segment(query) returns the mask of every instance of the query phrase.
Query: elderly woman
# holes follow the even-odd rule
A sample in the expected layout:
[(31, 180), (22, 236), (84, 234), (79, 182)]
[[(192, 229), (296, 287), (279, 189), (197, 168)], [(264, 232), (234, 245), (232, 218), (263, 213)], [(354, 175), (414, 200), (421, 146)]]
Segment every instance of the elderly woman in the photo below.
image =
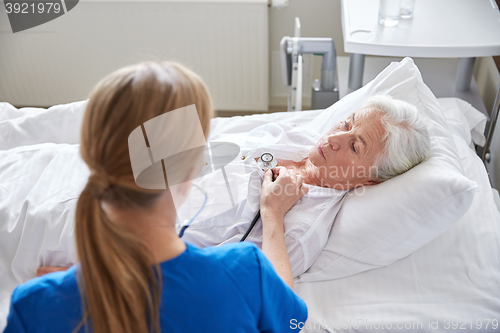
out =
[[(309, 192), (290, 209), (285, 216), (285, 241), (292, 269), (292, 276), (296, 277), (307, 270), (319, 255), (326, 243), (329, 232), (345, 196), (351, 189), (362, 190), (363, 186), (374, 185), (403, 173), (428, 158), (430, 154), (430, 138), (425, 125), (414, 105), (387, 96), (372, 96), (362, 107), (334, 125), (328, 132), (320, 136), (298, 125), (265, 124), (240, 137), (224, 137), (220, 139), (235, 142), (241, 146), (241, 156), (226, 168), (228, 182), (219, 174), (209, 174), (196, 183), (208, 192), (208, 202), (205, 208), (185, 232), (184, 239), (201, 247), (211, 246), (239, 241), (247, 231), (259, 208), (260, 187), (263, 181), (269, 181), (272, 177), (271, 171), (263, 172), (256, 161), (263, 152), (271, 150), (279, 163), (273, 170), (275, 176), (286, 172), (309, 186)], [(178, 208), (179, 221), (183, 221), (194, 215), (199, 206), (200, 198), (198, 192), (192, 192), (185, 205)], [(263, 230), (261, 224), (257, 223), (247, 239), (261, 247)], [(225, 189), (228, 185), (232, 189), (229, 196)]]

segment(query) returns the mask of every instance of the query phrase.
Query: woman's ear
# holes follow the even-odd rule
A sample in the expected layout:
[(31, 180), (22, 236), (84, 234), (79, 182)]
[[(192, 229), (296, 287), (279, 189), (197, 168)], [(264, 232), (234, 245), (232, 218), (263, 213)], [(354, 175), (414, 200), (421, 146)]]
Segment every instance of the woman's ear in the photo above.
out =
[(178, 193), (183, 197), (187, 197), (188, 194), (192, 186), (192, 180), (195, 175), (195, 167), (192, 167), (192, 168), (189, 173), (186, 177), (183, 182), (177, 185)]
[(178, 194), (180, 194), (183, 198), (187, 197), (188, 194), (192, 186), (192, 180), (188, 180), (190, 181), (187, 181), (177, 185)]
[(384, 181), (374, 180), (368, 180), (364, 182), (361, 184), (364, 186), (376, 185), (381, 183)]

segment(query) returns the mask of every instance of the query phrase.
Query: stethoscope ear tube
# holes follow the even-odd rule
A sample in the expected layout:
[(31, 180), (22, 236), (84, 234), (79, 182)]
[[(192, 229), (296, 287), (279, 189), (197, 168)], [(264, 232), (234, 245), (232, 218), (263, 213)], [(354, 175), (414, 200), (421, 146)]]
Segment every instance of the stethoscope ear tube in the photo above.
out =
[(185, 231), (196, 218), (204, 208), (207, 202), (208, 198), (208, 194), (197, 185), (195, 184), (193, 184), (191, 185), (201, 191), (204, 195), (204, 201), (202, 205), (202, 206), (187, 224), (182, 227), (178, 235), (179, 238), (183, 237)]
[(179, 238), (182, 238), (184, 234), (184, 231), (190, 226), (188, 225), (184, 225), (181, 229), (181, 230), (178, 235)]

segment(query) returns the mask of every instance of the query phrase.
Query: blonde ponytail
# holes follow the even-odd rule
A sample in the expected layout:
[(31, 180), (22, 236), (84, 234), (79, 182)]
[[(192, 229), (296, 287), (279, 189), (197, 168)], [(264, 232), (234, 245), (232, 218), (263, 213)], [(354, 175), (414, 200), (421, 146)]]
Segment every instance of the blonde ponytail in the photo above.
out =
[[(122, 210), (151, 207), (164, 191), (142, 189), (135, 184), (128, 151), (128, 136), (134, 129), (158, 115), (190, 105), (195, 104), (205, 136), (208, 136), (209, 124), (213, 114), (212, 102), (207, 88), (199, 76), (178, 63), (170, 62), (156, 63), (147, 62), (118, 70), (100, 81), (91, 93), (82, 124), (80, 152), (92, 173), (77, 203), (75, 221), (75, 233), (77, 254), (81, 264), (77, 274), (84, 312), (83, 317), (75, 332), (85, 325), (89, 332), (99, 333), (160, 332), (159, 308), (162, 282), (160, 269), (146, 243), (137, 235), (127, 230), (107, 216), (101, 205), (104, 202)], [(190, 170), (185, 168), (186, 175)]]
[[(153, 260), (147, 246), (139, 237), (125, 230), (117, 224), (110, 221), (102, 209), (98, 194), (103, 188), (90, 181), (82, 193), (78, 202), (76, 210), (76, 232), (79, 236), (76, 243), (78, 253), (85, 255), (80, 255), (82, 280), (90, 282), (83, 285), (86, 297), (83, 304), (88, 310), (91, 319), (92, 332), (121, 332), (125, 333), (140, 332), (160, 332), (158, 313), (161, 281), (161, 275), (158, 264), (154, 266), (156, 271), (152, 269), (150, 264)], [(151, 292), (151, 286), (155, 286), (159, 289)]]

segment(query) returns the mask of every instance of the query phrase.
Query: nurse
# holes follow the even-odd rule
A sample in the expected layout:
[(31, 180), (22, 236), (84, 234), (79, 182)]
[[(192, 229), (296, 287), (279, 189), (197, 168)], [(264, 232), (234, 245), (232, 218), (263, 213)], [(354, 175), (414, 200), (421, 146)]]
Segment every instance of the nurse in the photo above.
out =
[[(78, 200), (75, 217), (75, 235), (79, 263), (66, 271), (48, 274), (19, 286), (13, 292), (6, 332), (84, 332), (86, 328), (93, 332), (292, 332), (291, 322), (304, 322), (307, 317), (307, 306), (293, 291), (293, 280), (284, 240), (283, 216), (309, 189), (293, 171), (281, 170), (273, 183), (271, 170), (266, 172), (262, 186), (261, 209), (263, 228), (262, 252), (252, 243), (239, 243), (201, 249), (184, 242), (178, 237), (175, 227), (176, 214), (173, 197), (186, 197), (192, 182), (187, 181), (166, 190), (146, 190), (136, 185), (128, 150), (128, 137), (133, 130), (147, 121), (165, 113), (194, 104), (206, 139), (213, 110), (211, 99), (207, 88), (199, 76), (175, 62), (152, 63), (148, 62), (120, 69), (101, 80), (91, 93), (82, 124), (80, 153), (92, 173)], [(193, 168), (182, 165), (187, 180)], [(274, 195), (284, 191), (274, 191), (280, 187), (287, 187), (286, 195)]]

